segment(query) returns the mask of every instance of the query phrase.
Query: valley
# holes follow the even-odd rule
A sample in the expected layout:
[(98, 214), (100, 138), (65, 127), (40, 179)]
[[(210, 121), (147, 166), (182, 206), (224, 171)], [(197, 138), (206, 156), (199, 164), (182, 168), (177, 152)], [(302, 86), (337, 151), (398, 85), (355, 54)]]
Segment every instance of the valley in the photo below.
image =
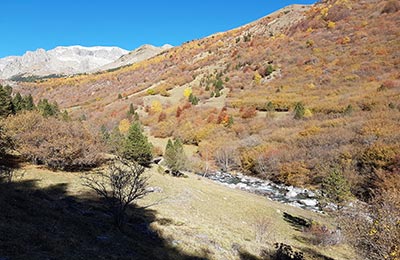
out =
[[(0, 259), (141, 259), (326, 259), (383, 259), (398, 260), (400, 255), (400, 192), (400, 4), (394, 0), (324, 0), (311, 5), (291, 5), (241, 27), (186, 42), (179, 46), (165, 45), (158, 47), (144, 45), (130, 52), (117, 47), (58, 47), (49, 51), (27, 52), (23, 57), (8, 57), (0, 60), (0, 207), (6, 209), (0, 216), (0, 233), (9, 235), (5, 240), (0, 237)], [(37, 244), (30, 242), (37, 232), (41, 234)], [(25, 207), (34, 213), (32, 218), (23, 211)], [(44, 211), (47, 226), (39, 221)]]

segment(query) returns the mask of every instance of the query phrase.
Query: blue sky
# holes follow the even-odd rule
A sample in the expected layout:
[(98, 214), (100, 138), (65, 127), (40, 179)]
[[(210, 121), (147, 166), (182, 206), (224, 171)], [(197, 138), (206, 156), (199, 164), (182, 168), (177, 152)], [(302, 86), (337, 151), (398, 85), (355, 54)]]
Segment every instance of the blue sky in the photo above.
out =
[(169, 1), (121, 0), (0, 0), (0, 7), (0, 57), (12, 55), (21, 55), (28, 50), (35, 50), (40, 47), (48, 50), (58, 46), (78, 45), (89, 46), (103, 45), (108, 46), (118, 46), (130, 50), (134, 49), (143, 44), (147, 43), (159, 46), (166, 43), (177, 45), (189, 40), (201, 38), (217, 32), (229, 30), (260, 18), (280, 8), (294, 3), (303, 4), (310, 4), (316, 2), (315, 0), (289, 0), (279, 1), (257, 0), (223, 0), (182, 1), (174, 0)]

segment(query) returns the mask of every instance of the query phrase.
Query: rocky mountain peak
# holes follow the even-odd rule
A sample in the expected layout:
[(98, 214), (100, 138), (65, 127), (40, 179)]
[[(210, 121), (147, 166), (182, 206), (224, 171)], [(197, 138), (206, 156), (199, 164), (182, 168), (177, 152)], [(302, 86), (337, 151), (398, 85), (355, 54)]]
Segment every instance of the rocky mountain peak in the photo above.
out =
[(48, 51), (40, 48), (35, 51), (27, 51), (23, 56), (11, 56), (0, 59), (0, 78), (7, 79), (17, 75), (35, 75), (40, 76), (52, 74), (72, 74), (88, 72), (112, 62), (113, 62), (123, 55), (128, 53), (128, 51), (117, 47), (101, 47), (103, 46), (86, 47), (77, 45), (75, 46), (60, 46)]

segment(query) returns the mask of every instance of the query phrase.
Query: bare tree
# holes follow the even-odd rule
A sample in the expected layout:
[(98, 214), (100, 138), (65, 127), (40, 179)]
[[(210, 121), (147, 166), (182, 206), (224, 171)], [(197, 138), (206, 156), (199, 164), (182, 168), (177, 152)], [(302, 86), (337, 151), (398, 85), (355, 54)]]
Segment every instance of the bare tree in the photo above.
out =
[(83, 185), (88, 187), (96, 192), (101, 197), (105, 200), (114, 218), (115, 224), (118, 228), (122, 228), (125, 220), (125, 216), (128, 205), (132, 204), (136, 201), (144, 197), (149, 191), (146, 189), (148, 184), (148, 177), (144, 177), (143, 175), (145, 168), (137, 163), (120, 158), (117, 158), (111, 161), (106, 172), (102, 171), (98, 171), (94, 174), (83, 177), (84, 181)]
[(223, 172), (226, 172), (230, 170), (234, 167), (237, 166), (237, 157), (235, 149), (233, 147), (225, 146), (216, 151), (214, 156), (216, 164), (218, 165)]

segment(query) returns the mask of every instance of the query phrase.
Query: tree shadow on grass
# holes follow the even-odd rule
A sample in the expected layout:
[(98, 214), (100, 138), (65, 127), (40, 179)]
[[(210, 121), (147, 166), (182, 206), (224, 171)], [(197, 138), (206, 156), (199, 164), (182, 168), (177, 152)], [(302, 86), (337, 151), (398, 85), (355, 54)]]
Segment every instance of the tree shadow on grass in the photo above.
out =
[(101, 206), (101, 202), (96, 198), (88, 196), (77, 197), (66, 194), (68, 184), (59, 184), (44, 189), (38, 187), (35, 180), (18, 182), (0, 183), (0, 259), (114, 259), (208, 259), (207, 255), (196, 256), (184, 254), (174, 247), (156, 232), (149, 227), (151, 223), (157, 221), (154, 210), (132, 207), (128, 210), (135, 216), (128, 218), (125, 228), (121, 231), (113, 226), (113, 217)]
[(305, 218), (294, 216), (288, 213), (284, 212), (283, 215), (283, 219), (291, 225), (294, 229), (298, 231), (302, 231), (305, 228), (307, 228), (311, 226), (311, 220)]

